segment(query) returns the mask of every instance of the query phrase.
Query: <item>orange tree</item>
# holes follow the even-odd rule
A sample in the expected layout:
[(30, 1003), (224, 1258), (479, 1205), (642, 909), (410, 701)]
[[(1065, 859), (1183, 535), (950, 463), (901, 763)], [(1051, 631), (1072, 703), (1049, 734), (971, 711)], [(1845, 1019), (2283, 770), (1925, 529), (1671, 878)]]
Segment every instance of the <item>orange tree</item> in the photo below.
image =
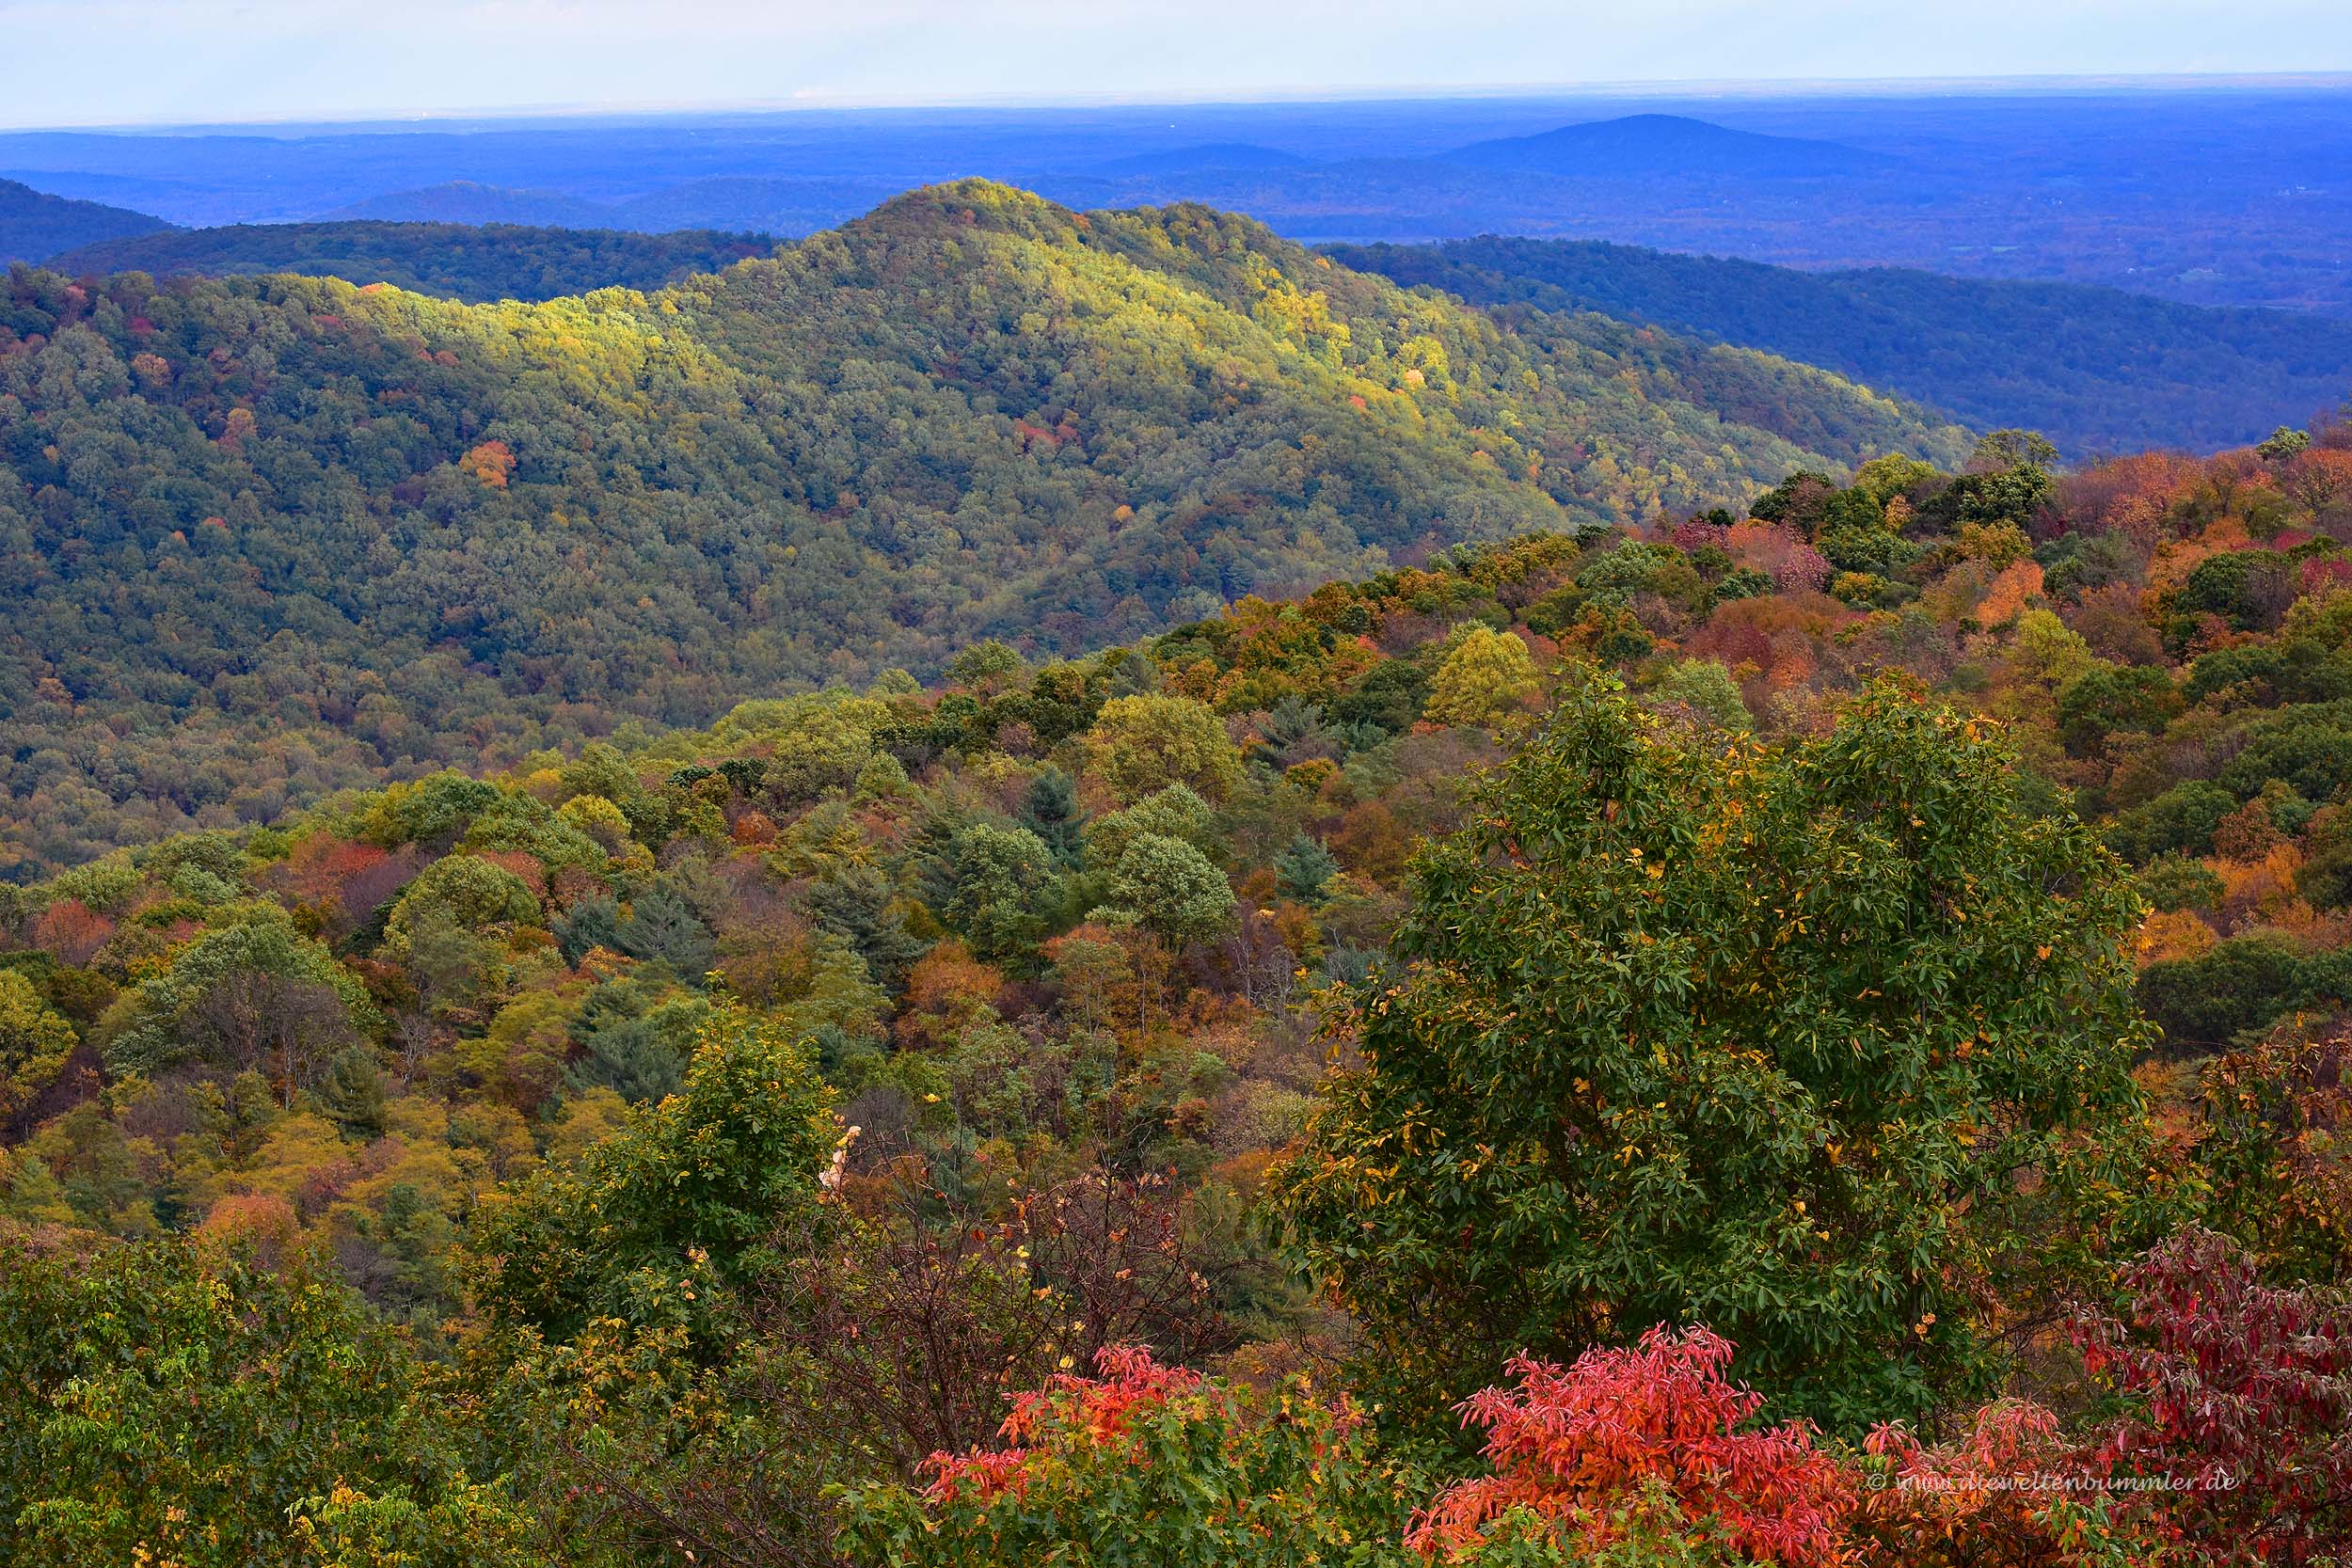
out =
[(1301, 1261), (1363, 1324), (1373, 1390), (1430, 1419), (1515, 1350), (1555, 1355), (1674, 1323), (1708, 1324), (1741, 1346), (1735, 1371), (1790, 1413), (1851, 1433), (1971, 1391), (1994, 1371), (1994, 1336), (2085, 1266), (2119, 1223), (2140, 1230), (2157, 1201), (2116, 1170), (2145, 1120), (2127, 1069), (2148, 1031), (2131, 1005), (2125, 942), (2138, 907), (2109, 854), (2073, 818), (2033, 818), (2020, 806), (2009, 754), (1988, 727), (1875, 686), (1824, 736), (1777, 749), (1671, 730), (1598, 675), (1571, 691), (1512, 763), (1475, 788), (1470, 826), (1422, 851), (1391, 968), (1361, 989), (1345, 1028), (1355, 1059), (1328, 1079), (1302, 1146), (1274, 1186)]

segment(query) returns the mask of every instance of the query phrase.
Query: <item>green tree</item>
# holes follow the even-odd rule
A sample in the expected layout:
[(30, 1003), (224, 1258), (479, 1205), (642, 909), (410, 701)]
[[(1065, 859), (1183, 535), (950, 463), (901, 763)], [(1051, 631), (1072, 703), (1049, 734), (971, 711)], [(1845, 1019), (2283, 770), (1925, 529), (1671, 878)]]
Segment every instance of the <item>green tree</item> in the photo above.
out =
[(535, 894), (513, 872), (472, 854), (453, 854), (435, 861), (408, 885), (396, 904), (387, 925), (387, 948), (397, 957), (420, 924), (436, 918), (463, 930), (480, 932), (536, 920), (542, 911)]
[(1196, 792), (1182, 784), (1171, 784), (1140, 800), (1127, 809), (1097, 818), (1086, 828), (1083, 857), (1089, 869), (1105, 870), (1115, 866), (1127, 848), (1136, 838), (1151, 835), (1178, 839), (1205, 849), (1216, 843), (1215, 812)]
[(976, 955), (993, 959), (1018, 956), (1036, 946), (1061, 897), (1061, 880), (1055, 859), (1043, 842), (1026, 830), (975, 823), (959, 831), (949, 844), (948, 865), (951, 892), (940, 911), (942, 918), (964, 935)]
[(1745, 732), (1753, 727), (1753, 720), (1739, 687), (1728, 670), (1717, 660), (1693, 658), (1678, 661), (1659, 681), (1654, 692), (1661, 702), (1685, 707), (1728, 731)]
[(1972, 1289), (1990, 1275), (2067, 1272), (2082, 1262), (2022, 1198), (2073, 1216), (2100, 1188), (2068, 1150), (2124, 1144), (2139, 1112), (2129, 1063), (2150, 1033), (2132, 1006), (2127, 940), (2139, 908), (2113, 861), (2076, 822), (2030, 818), (2020, 806), (2009, 752), (1971, 722), (1874, 688), (1826, 737), (1781, 751), (1685, 742), (1600, 677), (1577, 689), (1524, 752), (1477, 792), (1472, 827), (1424, 850), (1393, 949), (1404, 962), (1362, 994), (1353, 1039), (1362, 1064), (1335, 1075), (1278, 1188), (1302, 1259), (1362, 1322), (1382, 1383), (1424, 1414), (1443, 1409), (1516, 1347), (1557, 1354), (1662, 1323), (1708, 1323), (1740, 1343), (1742, 1373), (1787, 1408), (1847, 1430), (1928, 1409), (1984, 1375), (1992, 1327), (1972, 1318)]
[(2184, 1048), (2226, 1046), (2239, 1033), (2265, 1028), (2282, 1012), (2340, 979), (2342, 965), (2308, 958), (2295, 943), (2274, 932), (2259, 931), (2226, 940), (2197, 958), (2152, 963), (2138, 977), (2138, 999), (2171, 1044)]
[(895, 990), (928, 944), (907, 930), (896, 887), (879, 868), (851, 863), (834, 863), (810, 886), (805, 895), (805, 908), (818, 926), (840, 936), (858, 953), (875, 981)]
[(1444, 725), (1486, 725), (1521, 706), (1539, 688), (1538, 675), (1529, 648), (1517, 635), (1481, 626), (1471, 628), (1455, 646), (1436, 673), (1423, 717)]
[(835, 1144), (836, 1129), (810, 1048), (777, 1025), (733, 1006), (713, 1007), (697, 1040), (681, 1093), (634, 1111), (619, 1132), (592, 1148), (575, 1169), (541, 1171), (486, 1199), (469, 1238), (476, 1297), (495, 1322), (533, 1326), (554, 1338), (570, 1338), (595, 1318), (612, 1317), (648, 1326), (686, 1327), (707, 1337), (719, 1318), (726, 1291), (755, 1269), (761, 1239), (779, 1222), (815, 1200), (818, 1173)]
[(1240, 758), (1221, 721), (1212, 709), (1188, 698), (1153, 693), (1116, 697), (1104, 705), (1086, 738), (1089, 770), (1127, 804), (1171, 784), (1183, 784), (1212, 803), (1225, 800), (1241, 776)]
[(2137, 666), (2119, 666), (2100, 660), (2069, 683), (2058, 694), (2058, 714), (2060, 736), (2070, 752), (2093, 755), (2102, 751), (2109, 735), (2128, 731), (2158, 733), (2183, 710), (2184, 702), (2167, 671)]
[(712, 960), (714, 949), (710, 929), (677, 890), (660, 882), (641, 891), (631, 901), (628, 917), (616, 933), (617, 949), (632, 957), (662, 962), (690, 984), (700, 984)]
[(0, 1172), (6, 1172), (5, 1196), (0, 1196), (0, 1212), (24, 1225), (73, 1225), (77, 1219), (61, 1184), (44, 1160), (21, 1149), (12, 1162), (0, 1150)]
[[(0, 1424), (0, 1559), (79, 1568), (167, 1561), (194, 1568), (398, 1562), (437, 1568), (540, 1562), (543, 1520), (528, 1517), (496, 1478), (470, 1473), (466, 1450), (485, 1451), (459, 1424), (442, 1374), (375, 1321), (348, 1288), (303, 1257), (269, 1272), (180, 1239), (68, 1254), (14, 1253), (0, 1275), (0, 1389), (8, 1392), (8, 1418)], [(363, 1554), (347, 1549), (360, 1529), (371, 1544)]]
[(22, 1131), (18, 1124), (42, 1094), (56, 1083), (79, 1040), (71, 1023), (50, 1007), (33, 983), (15, 970), (0, 970), (0, 1131)]
[(1216, 939), (1231, 928), (1236, 901), (1228, 879), (1197, 847), (1181, 840), (1145, 833), (1129, 844), (1111, 873), (1107, 904), (1094, 916), (1117, 924), (1135, 924), (1178, 945)]
[(357, 982), (317, 943), (298, 935), (281, 911), (263, 905), (233, 925), (204, 934), (183, 949), (163, 972), (145, 980), (118, 1003), (101, 1024), (102, 1053), (111, 1071), (153, 1073), (185, 1064), (265, 1071), (287, 1101), (377, 1025), (374, 1011)]
[(2256, 454), (2268, 461), (2282, 461), (2305, 451), (2311, 446), (2311, 436), (2307, 431), (2280, 424), (2254, 448)]
[(1323, 844), (1303, 832), (1295, 835), (1278, 860), (1275, 867), (1278, 889), (1286, 896), (1310, 904), (1321, 904), (1327, 896), (1327, 884), (1342, 869), (1339, 862)]
[(1021, 824), (1045, 843), (1060, 865), (1073, 870), (1081, 863), (1085, 816), (1079, 800), (1075, 780), (1058, 768), (1048, 768), (1032, 782), (1026, 793), (1021, 815)]
[(2057, 467), (2060, 455), (2055, 444), (2037, 432), (2014, 428), (1990, 431), (1978, 439), (1970, 456), (1970, 468), (1988, 471), (2030, 467), (2047, 470)]

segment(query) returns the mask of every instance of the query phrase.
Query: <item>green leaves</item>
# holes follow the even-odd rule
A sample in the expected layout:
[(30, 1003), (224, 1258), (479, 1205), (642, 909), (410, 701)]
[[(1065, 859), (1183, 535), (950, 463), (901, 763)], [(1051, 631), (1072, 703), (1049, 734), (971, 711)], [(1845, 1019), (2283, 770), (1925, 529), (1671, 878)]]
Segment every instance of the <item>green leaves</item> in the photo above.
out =
[(1526, 750), (1477, 793), (1471, 828), (1425, 850), (1395, 950), (1406, 962), (1359, 995), (1354, 1042), (1362, 1062), (1328, 1084), (1306, 1148), (1279, 1179), (1300, 1259), (1364, 1320), (1397, 1396), (1428, 1412), (1513, 1348), (1569, 1350), (1663, 1322), (1706, 1323), (1742, 1344), (1741, 1373), (1791, 1406), (1842, 1427), (1916, 1411), (1981, 1377), (1988, 1343), (1968, 1314), (1973, 1286), (2060, 1222), (2014, 1202), (2019, 1170), (2071, 1192), (2069, 1135), (2122, 1136), (2137, 1115), (2127, 1066), (2148, 1031), (2131, 1008), (2123, 941), (2137, 907), (2113, 862), (2078, 824), (2030, 821), (2017, 805), (2004, 751), (1985, 727), (1874, 687), (1823, 739), (1783, 750), (1675, 737), (1602, 676), (1568, 695)]
[(614, 1136), (590, 1149), (575, 1170), (544, 1170), (491, 1197), (477, 1215), (470, 1239), (480, 1305), (498, 1323), (536, 1327), (554, 1338), (569, 1338), (597, 1317), (615, 1317), (642, 1326), (678, 1325), (707, 1336), (714, 1331), (725, 1292), (755, 1263), (758, 1243), (774, 1226), (815, 1201), (818, 1172), (833, 1150), (837, 1132), (808, 1049), (776, 1024), (731, 1005), (713, 1007), (704, 1022), (680, 1094), (638, 1110)]

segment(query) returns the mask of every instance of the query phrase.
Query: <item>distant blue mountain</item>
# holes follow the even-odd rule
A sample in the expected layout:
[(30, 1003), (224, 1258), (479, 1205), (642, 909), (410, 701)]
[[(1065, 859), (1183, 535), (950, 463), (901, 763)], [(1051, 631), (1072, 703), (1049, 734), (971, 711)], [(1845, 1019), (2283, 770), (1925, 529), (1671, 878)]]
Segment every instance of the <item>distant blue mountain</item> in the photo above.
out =
[(1949, 277), (1914, 269), (1874, 268), (1812, 272), (1608, 244), (1490, 237), (1435, 245), (1330, 245), (1327, 253), (1347, 267), (1450, 292), (1509, 321), (1522, 311), (1588, 311), (1782, 356), (1949, 412), (1975, 428), (2038, 428), (2073, 456), (2164, 445), (2206, 451), (2252, 443), (2280, 424), (2300, 424), (2339, 401), (2352, 381), (2352, 322), (2271, 309), (2201, 308), (2090, 285)]
[(0, 266), (10, 261), (38, 261), (59, 251), (97, 242), (158, 231), (171, 227), (159, 218), (126, 209), (48, 195), (19, 182), (0, 179)]
[(1247, 143), (1213, 143), (1127, 155), (1089, 166), (1082, 172), (1115, 177), (1161, 177), (1208, 170), (1231, 171), (1273, 169), (1304, 166), (1311, 161), (1298, 155), (1269, 147)]
[(1835, 142), (1753, 134), (1682, 116), (1645, 114), (1566, 126), (1534, 135), (1480, 141), (1439, 155), (1443, 161), (1479, 168), (1588, 178), (1707, 175), (1755, 179), (1829, 176), (1883, 172), (1899, 166), (1899, 160)]
[(723, 176), (687, 182), (621, 202), (609, 209), (611, 222), (617, 227), (651, 233), (688, 229), (758, 232), (797, 237), (837, 225), (872, 210), (899, 192), (896, 184), (865, 181), (782, 176)]
[(593, 228), (613, 227), (612, 211), (601, 204), (555, 192), (503, 187), (465, 181), (458, 181), (372, 197), (323, 214), (324, 221), (359, 220)]

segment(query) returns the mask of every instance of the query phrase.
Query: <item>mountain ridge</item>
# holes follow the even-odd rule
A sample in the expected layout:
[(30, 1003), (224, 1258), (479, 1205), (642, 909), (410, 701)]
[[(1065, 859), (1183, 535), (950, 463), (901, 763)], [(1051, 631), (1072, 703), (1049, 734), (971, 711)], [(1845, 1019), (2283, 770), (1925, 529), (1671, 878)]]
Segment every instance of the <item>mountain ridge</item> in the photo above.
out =
[(1894, 267), (1810, 272), (1735, 258), (1694, 256), (1594, 241), (1487, 237), (1433, 245), (1328, 245), (1327, 255), (1408, 284), (1439, 288), (1484, 308), (1591, 311), (1783, 355), (1947, 410), (1976, 427), (2020, 426), (2041, 430), (2074, 455), (2157, 445), (2214, 451), (2254, 443), (2280, 424), (2299, 424), (2352, 391), (2352, 322), (2286, 311), (2194, 306), (2089, 284), (1980, 279)]
[(1641, 114), (1566, 125), (1531, 135), (1487, 139), (1438, 154), (1435, 161), (1472, 166), (1597, 178), (1669, 174), (1776, 178), (1817, 177), (1867, 171), (1883, 173), (1899, 166), (1902, 160), (1830, 141), (1749, 133), (1684, 115)]
[(168, 230), (171, 226), (161, 219), (127, 208), (51, 195), (20, 182), (0, 178), (0, 262), (33, 261), (71, 247), (99, 241)]
[[(23, 857), (58, 864), (126, 837), (272, 814), (293, 800), (459, 758), (488, 764), (641, 723), (701, 722), (740, 697), (937, 664), (962, 644), (998, 636), (1040, 656), (1140, 637), (1254, 591), (1295, 588), (1453, 543), (1625, 521), (1665, 508), (1740, 501), (1795, 467), (1845, 467), (1889, 449), (1956, 462), (1965, 435), (1820, 371), (1596, 318), (1549, 318), (1520, 336), (1465, 308), (1344, 270), (1248, 221), (1198, 207), (1081, 214), (987, 182), (911, 192), (844, 229), (666, 289), (477, 306), (327, 279), (10, 277), (12, 334), (0, 343), (0, 531), (22, 613), (0, 638), (0, 754), (17, 759), (5, 780)], [(148, 736), (164, 736), (180, 762), (159, 773)]]

